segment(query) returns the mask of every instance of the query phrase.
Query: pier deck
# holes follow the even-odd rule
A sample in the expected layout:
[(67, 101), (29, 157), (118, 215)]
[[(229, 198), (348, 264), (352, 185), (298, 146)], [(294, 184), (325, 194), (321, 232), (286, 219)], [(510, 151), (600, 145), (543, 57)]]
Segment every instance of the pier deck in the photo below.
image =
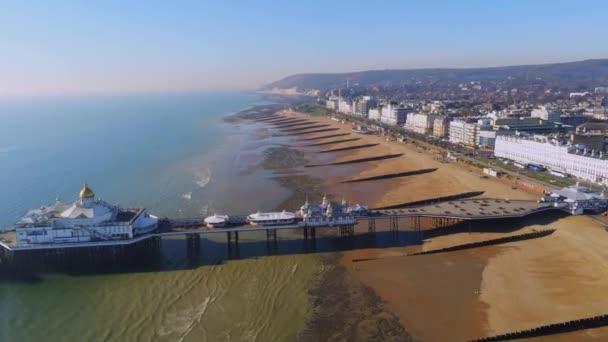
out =
[[(370, 220), (394, 219), (413, 217), (446, 218), (461, 220), (490, 220), (514, 218), (522, 217), (539, 212), (559, 209), (548, 203), (539, 203), (535, 201), (476, 198), (441, 202), (413, 207), (379, 210), (371, 210), (369, 216), (362, 216), (357, 218), (358, 223)], [(0, 246), (12, 251), (70, 248), (116, 246), (133, 244), (154, 237), (184, 236), (193, 235), (242, 232), (290, 230), (305, 228), (295, 223), (290, 225), (270, 226), (253, 226), (245, 223), (242, 216), (235, 216), (237, 222), (222, 228), (209, 228), (204, 225), (203, 218), (169, 220), (169, 225), (161, 228), (155, 233), (148, 234), (127, 240), (97, 241), (74, 243), (40, 245), (17, 245), (14, 231), (0, 233)], [(333, 226), (313, 227), (316, 228), (333, 228), (339, 230), (341, 226)]]
[(499, 199), (474, 198), (472, 199), (467, 199), (447, 201), (413, 207), (380, 210), (372, 211), (371, 216), (377, 215), (381, 216), (404, 217), (415, 216), (424, 217), (447, 218), (467, 220), (481, 220), (522, 217), (528, 215), (541, 211), (557, 209), (550, 203), (540, 203), (536, 201)]

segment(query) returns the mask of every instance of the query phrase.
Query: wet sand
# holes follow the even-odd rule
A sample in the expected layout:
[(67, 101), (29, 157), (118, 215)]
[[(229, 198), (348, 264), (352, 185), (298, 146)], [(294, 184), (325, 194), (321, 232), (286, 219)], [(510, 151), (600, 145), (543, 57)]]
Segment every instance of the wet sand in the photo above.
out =
[[(336, 253), (321, 254), (321, 268), (317, 283), (308, 293), (316, 310), (299, 338), (300, 341), (413, 341), (404, 329), (398, 317), (386, 309), (381, 300), (368, 288), (361, 283), (356, 281), (340, 262), (341, 255)], [(290, 190), (291, 196), (279, 205), (279, 209), (284, 208), (298, 208), (307, 198), (320, 199), (329, 189), (327, 179), (301, 173), (301, 168), (307, 161), (301, 151), (286, 147), (268, 148), (261, 166), (276, 173), (275, 181), (283, 187)], [(319, 230), (318, 235), (332, 235), (336, 232)]]
[[(502, 223), (503, 227), (488, 227), (488, 231), (462, 232), (435, 236), (424, 240), (421, 246), (352, 250), (341, 253), (341, 267), (334, 264), (334, 258), (327, 259), (327, 267), (335, 266), (330, 276), (323, 275), (317, 288), (311, 293), (318, 308), (304, 336), (303, 340), (341, 340), (355, 338), (362, 340), (361, 335), (349, 335), (343, 332), (336, 339), (329, 334), (333, 331), (339, 331), (337, 323), (347, 320), (358, 321), (357, 326), (364, 327), (366, 321), (357, 319), (358, 306), (373, 305), (382, 310), (382, 315), (396, 315), (404, 328), (416, 338), (428, 341), (455, 341), (478, 338), (552, 323), (605, 314), (608, 300), (604, 295), (608, 289), (608, 236), (602, 225), (588, 217), (544, 217), (521, 220), (518, 224)], [(538, 195), (521, 190), (491, 178), (483, 178), (479, 170), (459, 164), (442, 162), (437, 154), (417, 148), (413, 145), (386, 141), (383, 137), (351, 133), (351, 127), (324, 117), (314, 117), (299, 113), (282, 113), (282, 117), (303, 118), (339, 129), (334, 134), (344, 134), (345, 139), (355, 137), (360, 140), (334, 144), (336, 148), (367, 144), (379, 144), (367, 148), (329, 153), (322, 158), (316, 154), (322, 147), (303, 146), (310, 142), (293, 140), (309, 162), (327, 163), (374, 157), (378, 155), (404, 153), (402, 157), (353, 165), (349, 169), (345, 165), (311, 168), (304, 172), (324, 181), (324, 187), (333, 193), (346, 193), (348, 199), (377, 207), (472, 191), (485, 191), (483, 198), (537, 199)], [(433, 249), (529, 232), (546, 228), (557, 229), (555, 233), (548, 237), (471, 250), (412, 257), (401, 256), (409, 252)], [(437, 167), (435, 172), (400, 178), (394, 178), (342, 185), (343, 180), (370, 177)], [(586, 332), (576, 332), (570, 336), (593, 339), (608, 338), (608, 329), (596, 329)], [(340, 317), (335, 312), (336, 302), (350, 303), (352, 295), (359, 298), (340, 313), (349, 317)], [(384, 256), (398, 257), (357, 263), (351, 260)], [(299, 135), (296, 139), (314, 139), (327, 133)], [(324, 296), (337, 296), (343, 301), (319, 300)], [(311, 140), (320, 144), (333, 138)], [(368, 336), (383, 336), (377, 332)]]

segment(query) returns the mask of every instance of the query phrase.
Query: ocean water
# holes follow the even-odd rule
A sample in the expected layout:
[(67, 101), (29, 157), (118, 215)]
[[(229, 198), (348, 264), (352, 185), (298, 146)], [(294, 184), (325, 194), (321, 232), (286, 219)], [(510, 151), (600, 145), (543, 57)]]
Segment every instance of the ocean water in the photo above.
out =
[[(281, 142), (271, 137), (261, 138), (257, 135), (258, 125), (225, 123), (222, 117), (265, 101), (255, 93), (209, 93), (0, 101), (0, 227), (9, 225), (27, 210), (53, 201), (57, 195), (64, 201), (74, 201), (83, 182), (87, 182), (99, 198), (128, 207), (144, 207), (161, 217), (186, 217), (214, 212), (243, 213), (274, 208), (291, 194), (271, 179), (268, 172), (256, 167), (265, 148)], [(311, 311), (307, 292), (321, 268), (317, 255), (298, 253), (298, 243), (284, 244), (285, 256), (266, 256), (264, 235), (252, 233), (241, 236), (241, 259), (228, 258), (224, 235), (202, 240), (201, 252), (195, 264), (187, 257), (185, 240), (179, 238), (163, 239), (159, 268), (118, 273), (69, 274), (58, 272), (44, 272), (29, 280), (0, 280), (0, 341), (291, 341), (303, 329)]]

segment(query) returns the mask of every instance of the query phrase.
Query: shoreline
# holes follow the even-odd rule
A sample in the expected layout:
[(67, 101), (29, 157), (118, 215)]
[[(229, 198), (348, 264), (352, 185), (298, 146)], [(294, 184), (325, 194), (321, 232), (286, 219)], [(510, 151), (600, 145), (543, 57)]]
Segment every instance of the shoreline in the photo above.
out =
[[(308, 293), (313, 307), (313, 313), (306, 323), (306, 327), (298, 336), (297, 341), (343, 340), (356, 341), (378, 340), (399, 341), (413, 341), (403, 327), (398, 317), (386, 309), (381, 301), (371, 289), (356, 281), (341, 262), (342, 252), (319, 253), (320, 270), (315, 282), (310, 288)], [(289, 190), (292, 194), (276, 208), (298, 208), (305, 200), (318, 201), (324, 195), (331, 195), (333, 199), (338, 199), (334, 184), (340, 184), (340, 176), (315, 173), (304, 167), (306, 163), (319, 160), (314, 152), (294, 146), (268, 147), (264, 152), (265, 157), (260, 166), (273, 172), (273, 178), (280, 186)], [(360, 168), (350, 168), (348, 175), (360, 173)], [(333, 232), (318, 231), (319, 236), (331, 236)], [(268, 125), (268, 130), (274, 130), (273, 125)], [(325, 133), (318, 131), (315, 135)]]
[[(356, 291), (348, 288), (361, 286), (368, 289), (376, 299), (375, 303), (397, 317), (402, 326), (418, 340), (466, 340), (601, 314), (600, 306), (608, 303), (600, 293), (608, 289), (608, 265), (601, 257), (608, 257), (608, 245), (602, 225), (594, 217), (566, 217), (523, 219), (514, 229), (507, 223), (494, 224), (490, 229), (472, 233), (456, 231), (444, 233), (424, 240), (422, 245), (346, 250), (329, 259), (331, 263), (339, 262), (345, 273), (344, 278), (352, 279), (342, 291)], [(349, 127), (326, 117), (290, 112), (282, 113), (283, 117), (306, 119), (312, 124), (325, 124), (338, 129), (331, 134), (344, 134), (339, 140), (360, 139), (306, 147), (307, 141), (296, 142), (294, 148), (325, 163), (360, 159), (384, 154), (405, 153), (402, 157), (384, 160), (378, 163), (357, 163), (350, 169), (343, 165), (312, 168), (303, 172), (324, 178), (332, 193), (348, 192), (348, 200), (362, 201), (371, 207), (387, 206), (458, 193), (482, 191), (485, 198), (537, 199), (537, 194), (514, 188), (505, 182), (484, 177), (479, 170), (460, 164), (441, 162), (434, 153), (422, 150), (411, 144), (385, 141), (383, 137), (355, 134)], [(548, 228), (557, 230), (552, 236), (502, 245), (412, 258), (403, 254), (509, 236)], [(342, 184), (343, 180), (376, 177), (392, 173), (409, 172), (436, 167), (435, 172), (356, 183)], [(330, 317), (331, 307), (323, 302), (315, 302), (319, 310), (306, 332), (316, 328), (323, 333), (318, 317)], [(317, 151), (365, 144), (379, 144), (362, 148), (325, 153), (320, 157)], [(336, 138), (314, 139), (324, 132), (298, 136), (321, 144)], [(593, 266), (582, 260), (594, 260), (605, 268), (599, 276)], [(331, 283), (321, 280), (312, 294), (319, 293)], [(352, 259), (381, 258), (376, 261), (354, 264)], [(441, 324), (450, 335), (442, 335), (436, 324)], [(588, 285), (583, 293), (574, 294), (584, 285)], [(569, 291), (549, 290), (557, 286)], [(575, 308), (573, 298), (578, 298), (580, 304)], [(592, 300), (584, 293), (593, 293)], [(396, 256), (386, 260), (382, 256)], [(510, 277), (514, 270), (518, 277)], [(549, 276), (544, 270), (553, 270)], [(539, 285), (530, 287), (529, 282)]]

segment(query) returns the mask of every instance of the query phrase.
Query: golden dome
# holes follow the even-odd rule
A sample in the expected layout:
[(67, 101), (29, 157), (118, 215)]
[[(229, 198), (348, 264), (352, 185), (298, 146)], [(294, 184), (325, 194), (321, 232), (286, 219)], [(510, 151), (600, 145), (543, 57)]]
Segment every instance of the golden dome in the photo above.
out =
[(84, 198), (91, 198), (95, 196), (94, 192), (90, 189), (86, 183), (83, 186), (83, 187), (80, 192), (79, 196), (81, 199)]

